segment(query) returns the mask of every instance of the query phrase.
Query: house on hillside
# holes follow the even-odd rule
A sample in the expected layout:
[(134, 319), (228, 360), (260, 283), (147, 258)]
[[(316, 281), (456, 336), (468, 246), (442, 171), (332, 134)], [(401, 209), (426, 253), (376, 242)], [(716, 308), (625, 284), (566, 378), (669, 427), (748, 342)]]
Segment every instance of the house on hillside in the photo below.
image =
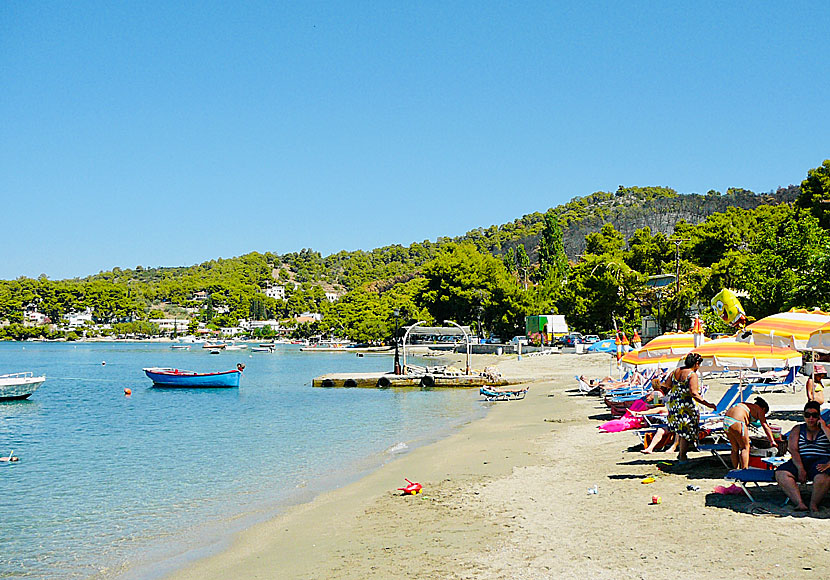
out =
[(74, 311), (64, 316), (68, 327), (73, 330), (84, 326), (93, 325), (93, 315), (91, 307), (84, 310), (79, 312)]
[(268, 297), (279, 300), (285, 300), (285, 287), (281, 285), (275, 286), (270, 286), (266, 288), (264, 292)]

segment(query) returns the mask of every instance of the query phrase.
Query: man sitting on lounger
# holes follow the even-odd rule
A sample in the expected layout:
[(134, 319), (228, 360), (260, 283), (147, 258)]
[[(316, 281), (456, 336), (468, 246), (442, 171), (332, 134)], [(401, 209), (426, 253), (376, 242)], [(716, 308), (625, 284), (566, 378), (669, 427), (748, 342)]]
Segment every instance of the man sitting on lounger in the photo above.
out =
[(788, 436), (788, 449), (792, 458), (777, 469), (775, 475), (777, 482), (787, 496), (793, 503), (796, 511), (804, 511), (808, 509), (802, 498), (798, 484), (813, 480), (813, 492), (810, 500), (809, 511), (818, 511), (820, 503), (830, 488), (830, 440), (830, 428), (821, 417), (819, 402), (809, 400), (804, 407), (804, 423), (795, 426)]

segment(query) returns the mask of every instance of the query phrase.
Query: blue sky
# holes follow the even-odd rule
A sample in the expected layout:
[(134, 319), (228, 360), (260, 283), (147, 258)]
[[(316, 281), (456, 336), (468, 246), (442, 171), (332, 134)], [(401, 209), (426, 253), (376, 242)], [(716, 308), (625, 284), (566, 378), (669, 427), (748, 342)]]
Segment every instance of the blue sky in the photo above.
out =
[(252, 251), (285, 253), (311, 247), (325, 254), (460, 235), (473, 228), (500, 224), (599, 190), (615, 190), (620, 185), (666, 185), (685, 193), (741, 187), (761, 192), (798, 182), (830, 155), (827, 3), (736, 2), (732, 3), (492, 2), (38, 2), (11, 1), (0, 3), (0, 191), (4, 211), (0, 279), (46, 274), (53, 279), (87, 275), (116, 267), (188, 265)]

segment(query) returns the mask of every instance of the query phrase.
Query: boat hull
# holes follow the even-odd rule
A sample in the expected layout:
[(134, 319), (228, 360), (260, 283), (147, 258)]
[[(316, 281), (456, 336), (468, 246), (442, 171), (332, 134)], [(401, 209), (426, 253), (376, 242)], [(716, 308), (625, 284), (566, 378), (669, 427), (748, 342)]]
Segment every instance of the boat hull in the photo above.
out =
[(241, 372), (237, 370), (213, 373), (197, 373), (189, 371), (180, 371), (176, 369), (144, 368), (144, 372), (153, 382), (155, 386), (186, 388), (233, 388), (239, 386)]
[(22, 400), (27, 398), (33, 394), (40, 386), (46, 380), (45, 376), (34, 377), (29, 373), (21, 373), (17, 374), (0, 376), (0, 401)]

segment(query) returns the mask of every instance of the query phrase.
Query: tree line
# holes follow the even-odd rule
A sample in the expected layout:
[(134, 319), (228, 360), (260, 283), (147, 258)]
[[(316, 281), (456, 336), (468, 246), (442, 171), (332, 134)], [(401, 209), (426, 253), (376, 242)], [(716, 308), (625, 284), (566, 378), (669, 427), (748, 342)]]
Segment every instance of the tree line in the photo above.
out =
[[(705, 306), (722, 287), (744, 290), (747, 296), (743, 301), (748, 314), (758, 317), (796, 306), (827, 308), (830, 261), (830, 210), (824, 201), (830, 197), (830, 160), (810, 171), (800, 187), (760, 196), (744, 190), (711, 192), (693, 199), (668, 188), (621, 188), (616, 192), (599, 192), (501, 226), (474, 230), (458, 238), (390, 246), (365, 252), (341, 252), (325, 257), (310, 249), (283, 255), (253, 252), (237, 258), (212, 260), (192, 267), (115, 269), (81, 279), (53, 281), (44, 276), (0, 282), (0, 317), (19, 330), (26, 307), (32, 305), (56, 323), (69, 313), (89, 309), (96, 323), (128, 324), (176, 315), (218, 326), (234, 326), (239, 319), (286, 319), (308, 311), (322, 313), (323, 321), (298, 328), (297, 333), (326, 332), (363, 341), (381, 341), (392, 335), (396, 325), (421, 320), (470, 324), (481, 334), (506, 337), (522, 332), (526, 314), (563, 313), (574, 329), (592, 333), (607, 332), (615, 326), (637, 327), (643, 316), (655, 316), (663, 328), (688, 325), (689, 312), (696, 306)], [(698, 205), (668, 231), (646, 225), (627, 235), (619, 231), (637, 220), (649, 221), (647, 208), (665, 208), (668, 202), (674, 208)], [(567, 254), (568, 233), (588, 223), (596, 227), (581, 238), (581, 253), (577, 256)], [(680, 284), (656, 289), (647, 284), (650, 276), (666, 273), (679, 274)], [(275, 283), (285, 286), (285, 300), (270, 298), (262, 292)], [(700, 199), (707, 199), (725, 210), (703, 216)], [(342, 295), (333, 305), (325, 298), (326, 288)], [(710, 330), (718, 329), (718, 320), (707, 311)], [(637, 217), (620, 223), (620, 216)]]

